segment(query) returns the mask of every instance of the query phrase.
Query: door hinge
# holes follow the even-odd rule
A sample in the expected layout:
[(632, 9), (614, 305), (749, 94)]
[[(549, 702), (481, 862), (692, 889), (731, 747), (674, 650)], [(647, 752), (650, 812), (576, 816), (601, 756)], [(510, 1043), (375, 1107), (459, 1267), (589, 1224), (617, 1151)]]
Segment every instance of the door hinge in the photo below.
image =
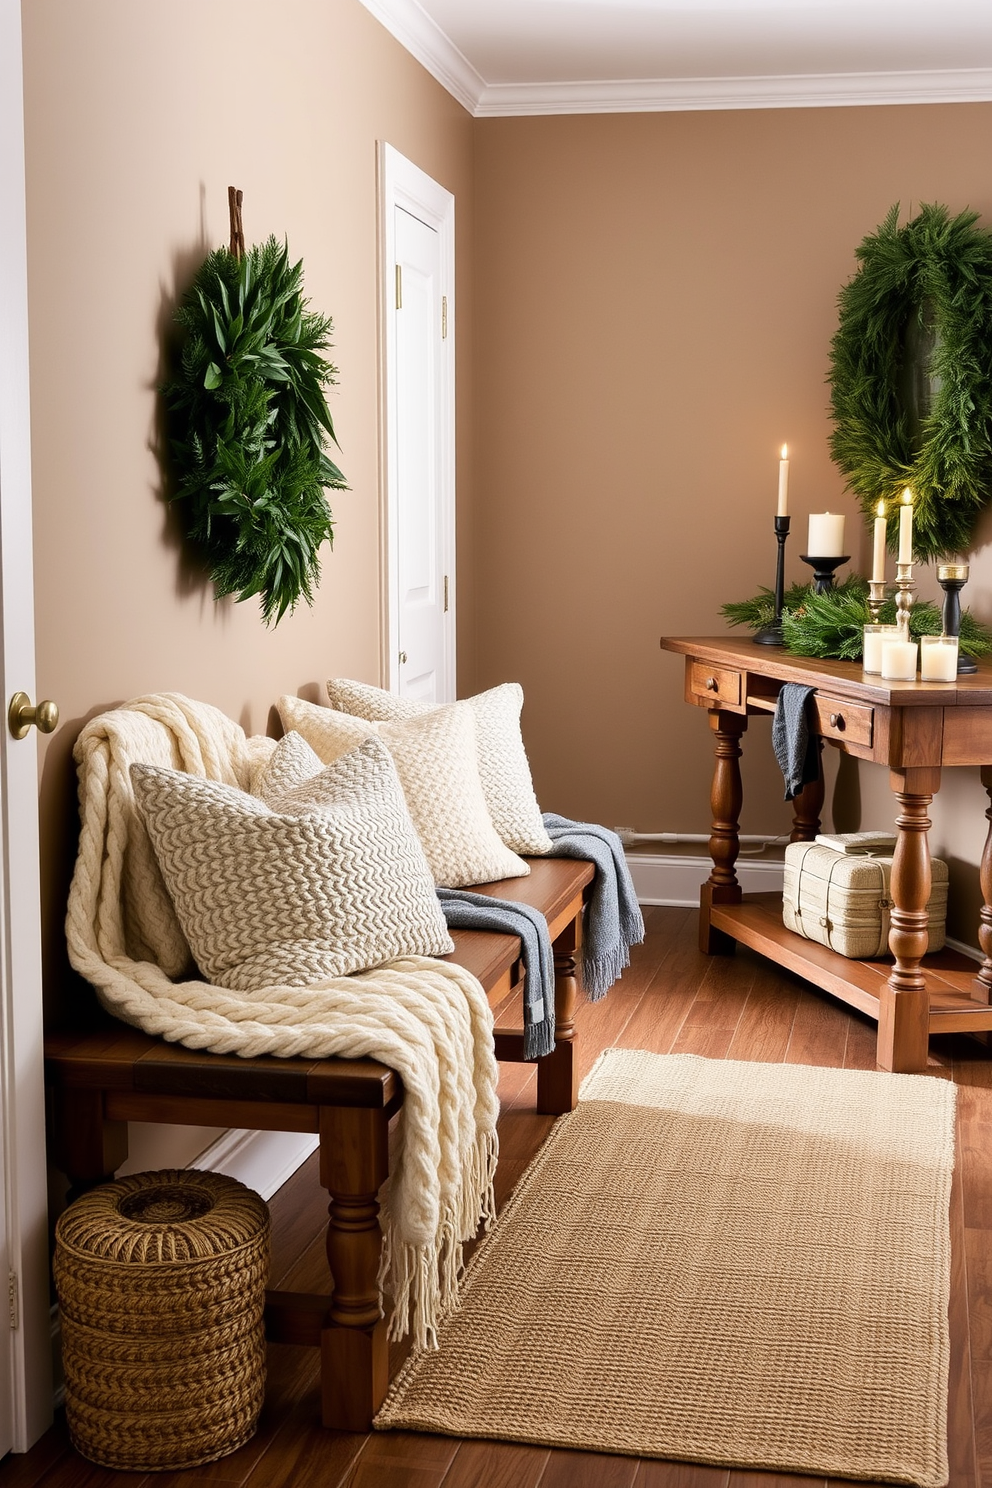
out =
[(447, 613), (449, 609), (449, 580), (448, 575), (444, 575), (443, 586), (443, 612)]
[(448, 314), (447, 295), (442, 295), (442, 339), (447, 339), (448, 321)]
[(402, 265), (397, 263), (395, 267), (395, 287), (396, 309), (402, 309)]
[(16, 1272), (9, 1272), (8, 1279), (9, 1325), (12, 1331), (18, 1329), (20, 1324), (19, 1309), (19, 1280)]

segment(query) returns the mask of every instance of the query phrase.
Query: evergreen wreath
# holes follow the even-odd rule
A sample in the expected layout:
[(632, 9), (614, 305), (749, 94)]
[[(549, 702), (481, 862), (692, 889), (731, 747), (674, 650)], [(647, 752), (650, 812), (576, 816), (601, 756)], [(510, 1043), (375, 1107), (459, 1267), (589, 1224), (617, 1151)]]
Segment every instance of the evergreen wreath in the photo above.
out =
[[(992, 234), (975, 226), (979, 214), (967, 210), (952, 219), (946, 206), (924, 205), (916, 218), (899, 228), (897, 203), (876, 232), (866, 237), (856, 252), (861, 266), (839, 295), (840, 323), (832, 342), (830, 379), (834, 429), (830, 442), (831, 454), (861, 503), (866, 519), (873, 519), (880, 498), (887, 503), (889, 549), (897, 547), (899, 494), (908, 485), (914, 494), (914, 552), (920, 560), (966, 551), (977, 518), (992, 494), (992, 285)], [(921, 328), (932, 316), (936, 339), (929, 365), (933, 402), (918, 431), (913, 430), (898, 393), (907, 330), (913, 317)]]
[(332, 328), (331, 318), (308, 310), (302, 294), (302, 262), (290, 265), (287, 246), (271, 238), (245, 252), (240, 222), (241, 193), (231, 188), (232, 245), (209, 254), (174, 316), (186, 333), (177, 373), (163, 388), (170, 415), (170, 443), (178, 478), (171, 500), (182, 504), (186, 535), (205, 557), (217, 598), (234, 594), (239, 602), (258, 594), (264, 623), (274, 625), (302, 599), (311, 605), (320, 573), (319, 548), (333, 540), (333, 517), (323, 490), (348, 488), (342, 473), (325, 454), (325, 438), (337, 441), (323, 389), (335, 383), (337, 369), (324, 358)]
[[(793, 584), (784, 596), (782, 616), (783, 639), (788, 652), (809, 657), (860, 660), (863, 654), (863, 629), (872, 619), (868, 606), (868, 583), (861, 575), (853, 574), (824, 594), (816, 594), (813, 584)], [(756, 630), (771, 623), (776, 613), (773, 591), (763, 588), (752, 599), (723, 605), (720, 611), (731, 625), (745, 625)], [(992, 653), (992, 631), (966, 610), (961, 613), (959, 644), (962, 653), (976, 657)], [(942, 609), (930, 601), (918, 601), (910, 611), (910, 629), (913, 636), (942, 634)], [(896, 602), (892, 597), (882, 605), (878, 623), (895, 624)]]

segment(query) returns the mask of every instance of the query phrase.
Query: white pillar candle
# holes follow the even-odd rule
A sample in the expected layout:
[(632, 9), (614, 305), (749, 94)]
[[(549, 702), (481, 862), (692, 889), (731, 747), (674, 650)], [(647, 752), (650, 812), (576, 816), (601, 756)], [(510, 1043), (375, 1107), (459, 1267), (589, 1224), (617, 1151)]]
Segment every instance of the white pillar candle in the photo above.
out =
[(788, 497), (789, 465), (787, 445), (783, 444), (781, 451), (781, 457), (779, 465), (777, 512), (777, 517), (785, 517), (788, 513)]
[(886, 542), (887, 526), (884, 502), (879, 501), (877, 508), (877, 514), (874, 520), (872, 582), (883, 582), (885, 574)]
[(838, 557), (844, 554), (844, 538), (845, 516), (828, 513), (811, 514), (809, 518), (807, 557)]
[(884, 679), (914, 681), (916, 676), (918, 647), (916, 641), (885, 640), (882, 646), (881, 675)]
[(863, 647), (863, 670), (868, 673), (880, 674), (882, 669), (882, 645), (889, 640), (898, 639), (900, 635), (899, 627), (892, 625), (870, 625), (864, 626)]
[(958, 648), (958, 638), (949, 636), (922, 636), (921, 641), (921, 679), (927, 681), (955, 682), (957, 678)]
[(900, 520), (898, 562), (902, 564), (911, 563), (913, 558), (913, 520), (912, 493), (907, 487), (903, 493), (900, 511)]

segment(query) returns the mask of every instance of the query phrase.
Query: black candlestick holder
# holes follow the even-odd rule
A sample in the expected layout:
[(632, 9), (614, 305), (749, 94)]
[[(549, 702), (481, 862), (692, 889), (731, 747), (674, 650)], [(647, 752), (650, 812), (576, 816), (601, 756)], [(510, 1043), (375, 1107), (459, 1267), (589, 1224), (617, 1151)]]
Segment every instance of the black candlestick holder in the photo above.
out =
[(782, 619), (784, 600), (784, 557), (785, 545), (790, 529), (790, 517), (776, 515), (774, 520), (777, 543), (776, 577), (774, 594), (775, 598), (775, 617), (773, 622), (757, 631), (753, 637), (754, 643), (766, 645), (784, 646), (784, 637)]
[(800, 555), (802, 561), (812, 567), (814, 571), (814, 593), (819, 594), (829, 593), (834, 588), (834, 572), (837, 567), (849, 561), (849, 556), (843, 556), (817, 557), (805, 555)]
[[(947, 564), (937, 566), (937, 580), (944, 593), (942, 626), (944, 635), (960, 637), (960, 622), (961, 618), (960, 591), (969, 578), (969, 564)], [(959, 675), (977, 673), (977, 664), (974, 658), (961, 652), (959, 638), (957, 671)]]

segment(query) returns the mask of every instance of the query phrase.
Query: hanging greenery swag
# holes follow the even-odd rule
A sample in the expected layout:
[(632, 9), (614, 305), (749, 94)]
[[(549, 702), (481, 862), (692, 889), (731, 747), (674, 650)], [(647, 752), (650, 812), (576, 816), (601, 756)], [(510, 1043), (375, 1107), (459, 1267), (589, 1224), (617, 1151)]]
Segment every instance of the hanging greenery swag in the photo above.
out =
[[(860, 660), (863, 654), (863, 627), (870, 622), (867, 580), (854, 573), (825, 594), (816, 594), (812, 584), (794, 584), (784, 593), (782, 619), (784, 646), (794, 654), (822, 658)], [(764, 587), (750, 600), (723, 604), (721, 612), (730, 624), (746, 626), (758, 630), (774, 622), (776, 600), (772, 591)], [(965, 609), (961, 616), (959, 645), (962, 652), (975, 657), (992, 653), (992, 631)], [(910, 632), (915, 636), (942, 633), (942, 609), (931, 601), (919, 601), (911, 607)], [(895, 624), (896, 606), (894, 597), (883, 604), (878, 621), (884, 624)]]
[[(914, 493), (914, 551), (919, 560), (966, 551), (978, 514), (992, 493), (992, 234), (975, 226), (978, 214), (967, 210), (952, 219), (946, 207), (926, 204), (913, 220), (899, 227), (897, 203), (876, 232), (864, 239), (857, 252), (861, 267), (839, 296), (840, 324), (832, 343), (830, 378), (834, 427), (830, 445), (832, 456), (858, 498), (867, 519), (873, 518), (880, 498), (888, 504), (890, 550), (895, 550), (898, 531), (897, 497), (907, 485)], [(933, 336), (927, 371), (929, 405), (918, 422), (906, 405), (907, 341)]]
[(302, 599), (311, 605), (320, 572), (319, 549), (333, 538), (333, 520), (324, 489), (347, 489), (345, 478), (325, 452), (326, 439), (337, 440), (323, 389), (336, 382), (336, 369), (324, 356), (332, 329), (331, 318), (308, 310), (302, 294), (302, 262), (290, 265), (287, 246), (272, 238), (245, 251), (240, 219), (241, 193), (231, 188), (232, 244), (209, 255), (174, 316), (186, 334), (177, 371), (163, 389), (170, 415), (170, 443), (179, 481), (171, 499), (182, 506), (186, 534), (205, 557), (217, 598), (232, 594), (240, 601), (258, 595), (265, 624), (275, 624)]

